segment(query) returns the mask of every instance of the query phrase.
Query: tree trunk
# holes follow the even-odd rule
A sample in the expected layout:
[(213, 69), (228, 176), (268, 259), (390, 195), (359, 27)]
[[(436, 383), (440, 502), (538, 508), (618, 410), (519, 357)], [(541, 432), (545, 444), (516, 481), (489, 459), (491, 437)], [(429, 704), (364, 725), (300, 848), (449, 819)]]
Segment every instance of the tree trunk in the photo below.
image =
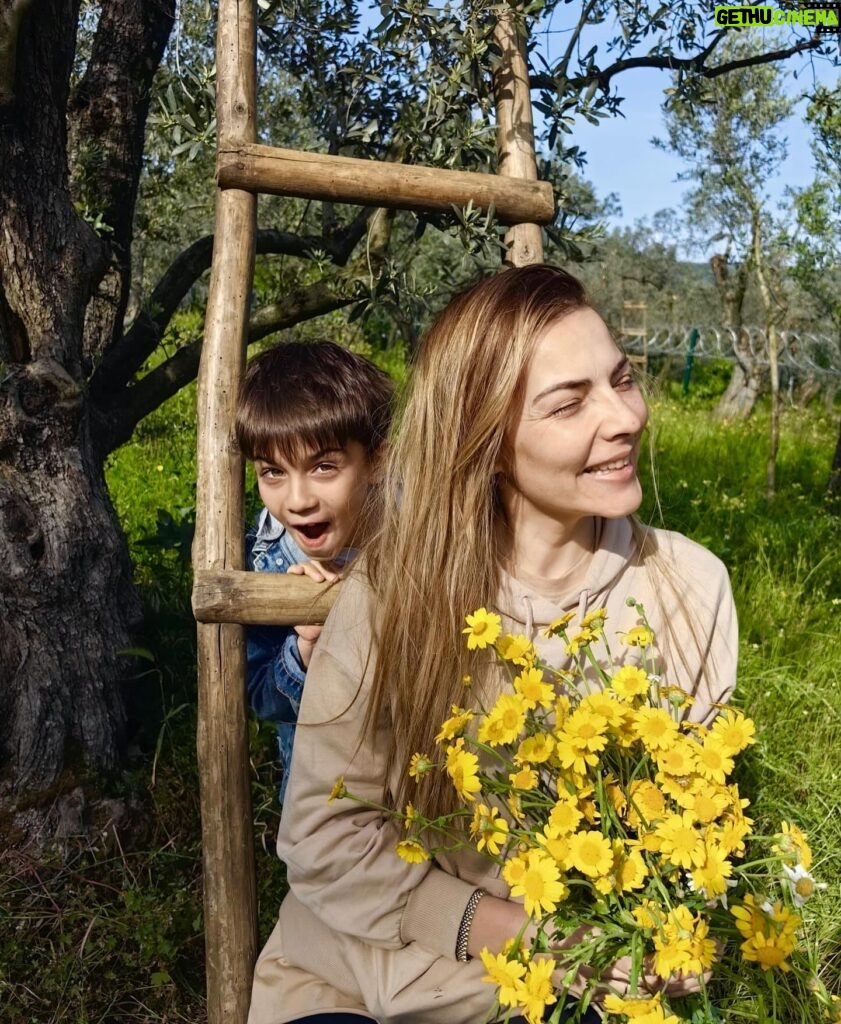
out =
[[(714, 412), (717, 419), (742, 420), (750, 416), (763, 388), (762, 376), (747, 345), (742, 342), (738, 347), (737, 358), (729, 383), (717, 404)], [(740, 335), (744, 339), (744, 331)]]
[[(132, 585), (127, 547), (106, 491), (101, 459), (94, 455), (90, 426), (91, 408), (85, 368), (112, 338), (115, 325), (97, 317), (98, 334), (85, 319), (113, 274), (116, 230), (106, 243), (75, 212), (68, 180), (67, 129), (69, 86), (79, 10), (77, 0), (42, 0), (23, 21), (17, 44), (17, 72), (13, 94), (0, 113), (4, 123), (0, 138), (0, 468), (0, 790), (6, 799), (49, 785), (67, 766), (107, 769), (117, 762), (126, 721), (120, 684), (131, 666), (121, 654), (139, 620), (140, 604)], [(137, 107), (126, 111), (128, 117), (148, 106), (148, 89), (131, 62), (155, 34), (160, 49), (145, 52), (149, 75), (160, 57), (169, 27), (153, 25), (149, 11), (164, 19), (166, 8), (124, 0), (104, 0), (99, 23), (112, 33), (113, 49), (100, 57), (114, 72), (134, 76)], [(119, 5), (124, 10), (117, 33), (105, 9)], [(133, 208), (133, 192), (124, 192), (129, 208)], [(102, 153), (111, 152), (103, 137)], [(115, 131), (124, 127), (114, 116)]]
[(0, 480), (0, 757), (17, 793), (48, 786), (65, 767), (112, 768), (118, 760), (125, 720), (119, 682), (131, 664), (117, 652), (129, 644), (131, 627), (138, 625), (140, 606), (132, 585), (127, 549), (104, 486), (101, 467), (94, 463), (83, 409), (73, 380), (55, 368), (47, 371), (31, 365), (13, 368), (3, 390), (3, 456)]
[(716, 254), (709, 260), (718, 292), (724, 309), (725, 321), (736, 337), (734, 369), (727, 387), (716, 407), (715, 416), (721, 419), (746, 419), (751, 413), (761, 391), (762, 375), (750, 349), (749, 340), (742, 323), (742, 307), (747, 286), (749, 264), (745, 259), (734, 267), (729, 262), (729, 254)]

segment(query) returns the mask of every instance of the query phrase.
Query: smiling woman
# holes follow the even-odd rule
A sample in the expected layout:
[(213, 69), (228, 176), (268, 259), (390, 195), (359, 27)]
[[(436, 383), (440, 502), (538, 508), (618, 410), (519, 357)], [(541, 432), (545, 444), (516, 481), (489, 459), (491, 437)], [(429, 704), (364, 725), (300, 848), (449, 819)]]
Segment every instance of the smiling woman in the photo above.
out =
[[(644, 528), (632, 518), (642, 498), (635, 467), (647, 409), (625, 359), (576, 279), (555, 267), (535, 266), (505, 271), (476, 285), (445, 308), (423, 343), (375, 512), (379, 532), (344, 584), (311, 661), (278, 843), (291, 888), (255, 972), (250, 1024), (355, 1018), (389, 1024), (480, 1024), (498, 1013), (479, 953), (499, 954), (517, 933), (530, 934), (555, 870), (506, 883), (508, 812), (503, 806), (482, 809), (493, 836), (504, 836), (495, 859), (486, 849), (443, 849), (432, 860), (395, 825), (388, 808), (434, 819), (473, 799), (476, 755), (440, 725), (462, 719), (465, 681), (491, 707), (507, 680), (487, 651), (504, 630), (511, 645), (533, 643), (543, 664), (568, 668), (572, 651), (548, 627), (578, 617), (583, 628), (597, 615), (631, 640), (625, 649), (628, 689), (641, 659), (694, 696), (687, 717), (707, 723), (735, 683), (736, 627), (729, 581), (723, 565), (706, 550), (676, 534)], [(554, 988), (569, 1001), (557, 1020), (595, 1021), (594, 1010), (575, 1008), (586, 966), (570, 985), (547, 961), (533, 972), (543, 994)], [(597, 993), (629, 991), (630, 961), (620, 960), (599, 974)], [(528, 681), (537, 699), (555, 701), (564, 685), (539, 676)], [(493, 726), (502, 735), (518, 728), (518, 710), (503, 703)], [(581, 831), (573, 846), (585, 866), (602, 855)], [(518, 785), (552, 753), (525, 751)], [(588, 930), (582, 925), (550, 939), (559, 954)], [(671, 994), (697, 990), (698, 978), (680, 976), (665, 985)], [(541, 1020), (543, 1011), (517, 988), (529, 1024)], [(590, 691), (602, 687), (595, 674), (579, 684)], [(427, 771), (429, 764), (446, 761), (450, 774)]]
[(620, 352), (602, 318), (590, 308), (575, 309), (548, 326), (537, 339), (526, 374), (519, 417), (510, 435), (500, 475), (500, 493), (507, 523), (509, 542), (508, 559), (526, 572), (547, 577), (561, 577), (566, 566), (581, 561), (582, 554), (593, 549), (595, 516), (613, 518), (634, 514), (643, 498), (636, 471), (640, 437), (647, 420), (647, 409), (626, 357)]

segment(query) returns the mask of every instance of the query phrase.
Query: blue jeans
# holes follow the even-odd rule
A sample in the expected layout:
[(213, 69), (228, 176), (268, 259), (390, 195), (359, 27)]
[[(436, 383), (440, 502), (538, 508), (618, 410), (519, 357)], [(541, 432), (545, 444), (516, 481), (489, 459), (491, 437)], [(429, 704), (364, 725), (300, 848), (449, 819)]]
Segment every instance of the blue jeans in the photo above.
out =
[[(349, 1013), (323, 1013), (301, 1019), (291, 1024), (371, 1024), (370, 1019), (360, 1015)], [(600, 1017), (592, 1010), (588, 1010), (582, 1019), (581, 1024), (600, 1024)], [(509, 1024), (525, 1024), (524, 1017), (511, 1018)], [(560, 1021), (568, 1020), (571, 1016), (572, 1011), (564, 1011)], [(550, 1014), (547, 1009), (547, 1021)]]

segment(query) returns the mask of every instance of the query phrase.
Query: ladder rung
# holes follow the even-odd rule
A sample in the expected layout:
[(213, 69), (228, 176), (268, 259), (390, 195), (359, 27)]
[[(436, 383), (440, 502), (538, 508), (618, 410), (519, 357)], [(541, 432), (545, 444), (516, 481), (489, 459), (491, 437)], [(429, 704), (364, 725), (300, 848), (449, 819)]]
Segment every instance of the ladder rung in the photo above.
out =
[(339, 587), (316, 583), (306, 577), (288, 574), (263, 573), (232, 570), (195, 570), (192, 597), (193, 612), (197, 621), (205, 623), (235, 623), (259, 625), (288, 625), (323, 622), (339, 592)]
[(216, 177), (220, 187), (353, 204), (425, 211), (449, 211), (453, 205), (463, 208), (471, 201), (475, 207), (486, 209), (493, 204), (497, 219), (504, 224), (529, 223), (545, 224), (551, 222), (555, 213), (553, 192), (549, 182), (519, 179), (491, 174), (459, 171), (290, 150), (253, 144), (219, 152)]

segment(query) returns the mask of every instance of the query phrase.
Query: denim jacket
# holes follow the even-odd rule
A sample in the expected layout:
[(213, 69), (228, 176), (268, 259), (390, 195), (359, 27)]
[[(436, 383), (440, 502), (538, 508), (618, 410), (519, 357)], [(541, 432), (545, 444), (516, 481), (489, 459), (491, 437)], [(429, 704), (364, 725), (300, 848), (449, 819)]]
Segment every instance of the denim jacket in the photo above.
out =
[[(297, 635), (292, 626), (250, 626), (246, 632), (246, 676), (248, 703), (258, 717), (276, 723), (281, 774), (279, 798), (283, 799), (291, 760), (295, 729), (306, 672), (298, 654)], [(307, 561), (307, 557), (295, 543), (288, 531), (263, 508), (254, 527), (246, 534), (246, 566), (251, 571), (284, 573), (291, 565)]]
[[(295, 730), (306, 673), (298, 652), (297, 635), (292, 626), (250, 626), (246, 632), (246, 680), (249, 705), (258, 717), (276, 723), (281, 774), (278, 798), (283, 801), (292, 754)], [(300, 549), (284, 526), (263, 507), (254, 526), (246, 535), (246, 566), (251, 571), (285, 573), (290, 566), (308, 561), (308, 556)], [(356, 552), (347, 548), (335, 561), (344, 565)]]

